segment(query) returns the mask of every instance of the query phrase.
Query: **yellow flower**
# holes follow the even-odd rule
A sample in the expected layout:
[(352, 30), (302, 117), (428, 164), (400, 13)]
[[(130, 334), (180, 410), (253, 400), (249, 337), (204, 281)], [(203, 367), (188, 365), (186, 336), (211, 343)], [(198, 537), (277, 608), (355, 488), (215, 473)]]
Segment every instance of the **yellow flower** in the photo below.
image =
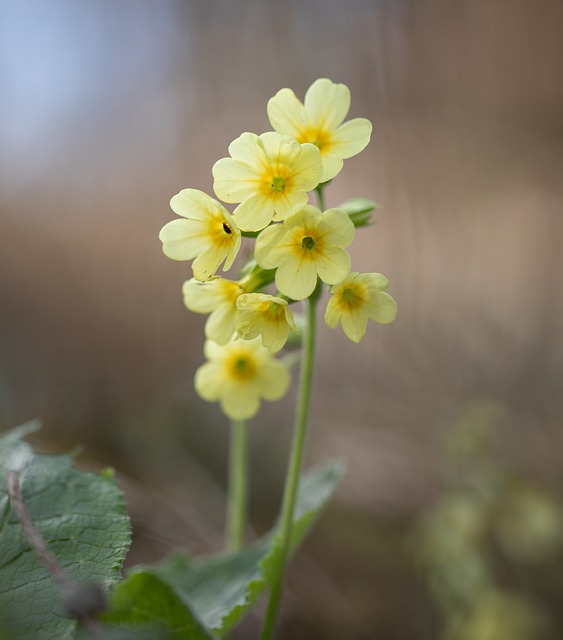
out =
[(218, 202), (203, 192), (195, 189), (184, 189), (172, 198), (170, 204), (173, 211), (186, 219), (171, 221), (162, 228), (159, 237), (163, 244), (163, 253), (174, 260), (190, 260), (195, 258), (192, 267), (195, 278), (203, 282), (213, 276), (221, 264), (225, 263), (223, 269), (228, 270), (232, 265), (241, 245), (241, 233), (228, 211)]
[(266, 294), (258, 293), (248, 293), (240, 296), (236, 302), (238, 313), (236, 320), (236, 331), (243, 339), (252, 339), (262, 335), (262, 345), (273, 353), (281, 350), (287, 341), (289, 330), (299, 333), (295, 325), (293, 317), (286, 300)]
[(292, 138), (275, 132), (265, 133), (259, 136), (246, 132), (232, 142), (229, 148), (230, 158), (223, 158), (216, 162), (213, 168), (214, 190), (217, 196), (227, 203), (240, 203), (233, 213), (238, 226), (245, 231), (257, 231), (268, 225), (273, 219), (277, 221), (285, 219), (293, 208), (308, 201), (307, 192), (315, 188), (320, 180), (322, 168), (319, 150), (312, 144), (301, 145)]
[(237, 298), (245, 291), (240, 283), (218, 277), (202, 282), (194, 278), (184, 283), (182, 291), (185, 306), (190, 310), (197, 313), (210, 313), (205, 325), (205, 336), (221, 345), (226, 343), (234, 336), (237, 311)]
[(317, 274), (326, 284), (334, 284), (342, 280), (350, 271), (350, 257), (343, 247), (348, 246), (354, 238), (355, 228), (348, 215), (337, 209), (330, 209), (323, 213), (317, 208), (311, 205), (305, 205), (298, 209), (282, 224), (269, 226), (256, 238), (255, 255), (258, 264), (267, 269), (277, 268), (275, 279), (276, 285), (280, 292), (291, 299), (300, 300), (307, 298), (314, 291), (317, 281)]
[(369, 142), (372, 129), (370, 121), (364, 118), (356, 118), (342, 124), (350, 108), (350, 90), (343, 84), (335, 84), (330, 80), (323, 78), (315, 81), (306, 92), (304, 104), (297, 98), (293, 91), (287, 88), (281, 89), (268, 103), (267, 111), (271, 125), (276, 131), (293, 137), (300, 143), (313, 143), (320, 149), (323, 167), (321, 182), (325, 182), (335, 177), (343, 167), (343, 159), (350, 158), (363, 150)]
[(386, 277), (378, 273), (364, 273), (352, 272), (342, 281), (331, 288), (332, 296), (329, 300), (325, 315), (325, 321), (330, 328), (336, 328), (340, 322), (345, 333), (349, 339), (357, 343), (361, 341), (366, 331), (368, 319), (384, 324), (392, 322), (396, 317), (397, 305), (394, 299), (385, 292), (389, 284)]
[(208, 362), (199, 367), (195, 376), (195, 389), (202, 398), (210, 402), (219, 401), (223, 412), (232, 420), (246, 420), (254, 417), (260, 408), (261, 398), (270, 401), (278, 400), (288, 392), (290, 381), (290, 374), (286, 365), (272, 357), (269, 351), (262, 346), (260, 338), (252, 340), (233, 340), (223, 346), (218, 345), (210, 340), (206, 341), (204, 349)]

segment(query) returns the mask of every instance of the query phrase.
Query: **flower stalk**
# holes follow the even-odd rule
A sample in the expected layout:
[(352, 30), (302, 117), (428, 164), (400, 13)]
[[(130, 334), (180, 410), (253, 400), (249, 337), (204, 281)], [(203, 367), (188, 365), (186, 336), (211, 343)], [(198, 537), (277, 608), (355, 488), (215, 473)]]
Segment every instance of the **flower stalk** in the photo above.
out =
[(315, 190), (318, 206), (321, 211), (324, 211), (325, 206), (324, 197), (324, 186), (326, 186), (322, 183), (317, 186)]
[(285, 579), (286, 570), (291, 548), (291, 540), (296, 499), (305, 447), (312, 388), (316, 334), (316, 305), (322, 289), (322, 284), (318, 281), (316, 289), (306, 302), (307, 307), (305, 332), (303, 338), (303, 349), (295, 427), (289, 463), (284, 492), (280, 524), (278, 534), (281, 539), (281, 551), (275, 568), (270, 597), (262, 630), (261, 640), (270, 640), (273, 636), (277, 621)]
[(247, 508), (248, 462), (248, 430), (246, 421), (232, 421), (229, 452), (229, 479), (226, 532), (226, 550), (232, 552), (240, 550), (244, 545), (246, 528)]

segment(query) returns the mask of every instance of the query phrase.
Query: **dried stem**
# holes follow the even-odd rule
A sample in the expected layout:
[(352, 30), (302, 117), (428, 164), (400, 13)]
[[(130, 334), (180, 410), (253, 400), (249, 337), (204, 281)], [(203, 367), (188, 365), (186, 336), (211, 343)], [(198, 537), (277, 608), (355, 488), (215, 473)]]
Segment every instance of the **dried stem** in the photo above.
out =
[(64, 609), (68, 614), (76, 618), (97, 638), (102, 640), (106, 637), (99, 622), (95, 616), (106, 608), (105, 596), (101, 587), (96, 584), (84, 584), (74, 581), (63, 568), (47, 547), (46, 542), (35, 525), (24, 501), (18, 477), (15, 472), (7, 472), (8, 493), (15, 513), (22, 527), (25, 536), (33, 552), (45, 567), (59, 588)]

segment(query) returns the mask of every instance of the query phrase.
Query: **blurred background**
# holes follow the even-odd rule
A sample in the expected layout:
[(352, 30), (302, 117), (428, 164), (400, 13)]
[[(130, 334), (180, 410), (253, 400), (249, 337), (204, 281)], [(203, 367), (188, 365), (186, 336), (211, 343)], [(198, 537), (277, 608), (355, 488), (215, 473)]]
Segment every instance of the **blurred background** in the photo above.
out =
[[(185, 186), (212, 192), (211, 166), (242, 131), (267, 131), (266, 101), (284, 86), (301, 96), (318, 76), (347, 84), (352, 92), (351, 116), (366, 116), (375, 124), (372, 142), (362, 154), (349, 160), (326, 194), (329, 207), (356, 195), (380, 201), (375, 225), (360, 231), (351, 249), (354, 270), (384, 272), (400, 308), (396, 322), (386, 326), (372, 324), (360, 347), (321, 324), (307, 466), (329, 457), (345, 457), (349, 472), (340, 490), (291, 568), (281, 638), (346, 640), (524, 640), (561, 637), (563, 610), (561, 485), (563, 478), (563, 309), (561, 291), (563, 104), (563, 4), (558, 0), (349, 0), (245, 0), (91, 0), (0, 0), (0, 423), (5, 429), (39, 416), (45, 425), (37, 441), (44, 452), (84, 445), (83, 465), (115, 465), (132, 514), (135, 536), (128, 564), (155, 561), (177, 547), (198, 554), (222, 549), (228, 427), (216, 405), (207, 405), (194, 394), (193, 373), (202, 361), (203, 317), (188, 313), (181, 301), (181, 283), (192, 275), (189, 265), (164, 258), (157, 233), (172, 217), (169, 198)], [(256, 536), (269, 528), (278, 510), (290, 439), (294, 396), (264, 408), (251, 426), (252, 470), (251, 520)], [(233, 636), (254, 638), (259, 610)]]

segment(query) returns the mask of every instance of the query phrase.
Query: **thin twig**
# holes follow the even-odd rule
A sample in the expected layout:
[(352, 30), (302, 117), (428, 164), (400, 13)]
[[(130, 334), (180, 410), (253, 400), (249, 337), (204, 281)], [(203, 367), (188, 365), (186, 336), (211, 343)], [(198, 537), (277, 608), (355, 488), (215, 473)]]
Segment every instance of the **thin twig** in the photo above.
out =
[(18, 477), (15, 472), (7, 472), (8, 491), (10, 500), (28, 543), (36, 556), (46, 568), (59, 588), (64, 609), (66, 613), (76, 618), (97, 638), (102, 640), (106, 637), (95, 615), (106, 609), (105, 597), (101, 585), (78, 583), (72, 579), (47, 547), (46, 542), (35, 525), (30, 514), (25, 505)]
[(8, 486), (8, 491), (13, 508), (24, 532), (26, 538), (31, 548), (40, 561), (42, 562), (60, 588), (67, 588), (73, 584), (71, 580), (53, 555), (48, 549), (45, 541), (34, 524), (30, 515), (25, 506), (18, 478), (16, 472), (8, 472), (7, 476)]

